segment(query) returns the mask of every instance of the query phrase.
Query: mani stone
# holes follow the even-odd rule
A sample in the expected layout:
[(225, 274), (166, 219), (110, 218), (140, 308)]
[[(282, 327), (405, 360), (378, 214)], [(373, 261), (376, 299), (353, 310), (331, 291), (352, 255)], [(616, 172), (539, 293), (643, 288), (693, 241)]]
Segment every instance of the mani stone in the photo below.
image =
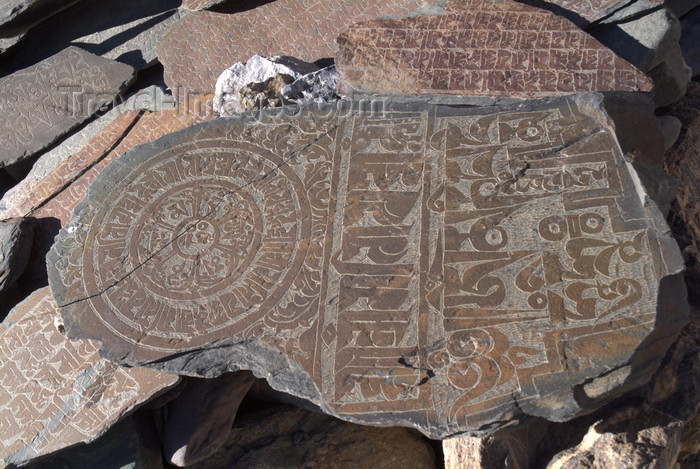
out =
[(427, 16), (371, 21), (353, 25), (336, 39), (339, 49), (335, 62), (340, 72), (340, 94), (348, 94), (352, 89), (366, 93), (420, 95), (436, 95), (443, 94), (490, 98), (519, 98), (526, 99), (588, 91), (651, 91), (652, 83), (645, 75), (569, 21), (546, 11), (511, 1), (493, 0), (464, 0), (464, 12), (451, 15)]
[(69, 48), (31, 67), (19, 71), (0, 79), (0, 168), (27, 158), (50, 145), (59, 137), (89, 118), (105, 104), (110, 103), (133, 78), (134, 70), (129, 66), (96, 56), (76, 47)]
[(467, 431), (489, 432), (525, 413), (558, 421), (573, 418), (646, 381), (688, 317), (680, 253), (659, 210), (645, 192), (635, 171), (623, 158), (598, 94), (591, 93), (506, 107), (474, 108), (387, 101), (385, 109), (360, 110), (358, 102), (341, 101), (284, 116), (280, 109), (200, 124), (131, 150), (100, 172), (48, 254), (49, 282), (70, 336), (101, 340), (101, 355), (113, 361), (206, 378), (246, 368), (276, 389), (306, 399), (328, 413), (363, 424), (414, 426), (435, 439)]
[(177, 25), (169, 29), (163, 36), (157, 47), (159, 60), (165, 66), (165, 81), (172, 90), (181, 87), (192, 93), (211, 93), (214, 89), (217, 77), (233, 63), (246, 60), (253, 55), (288, 55), (309, 62), (334, 56), (333, 42), (337, 35), (350, 24), (389, 15), (406, 15), (422, 6), (425, 2), (418, 0), (318, 0), (311, 2), (303, 0), (280, 0), (265, 4), (253, 9), (232, 14), (203, 11), (190, 13)]
[(93, 341), (71, 341), (64, 336), (58, 310), (49, 290), (47, 286), (37, 291), (12, 310), (0, 327), (0, 458), (6, 464), (20, 465), (63, 448), (96, 439), (128, 412), (157, 394), (175, 385), (179, 380), (178, 376), (145, 369), (119, 367), (99, 357), (97, 344)]
[(33, 220), (25, 218), (17, 218), (0, 220), (0, 295), (15, 283), (23, 272), (28, 263), (31, 250), (34, 225)]

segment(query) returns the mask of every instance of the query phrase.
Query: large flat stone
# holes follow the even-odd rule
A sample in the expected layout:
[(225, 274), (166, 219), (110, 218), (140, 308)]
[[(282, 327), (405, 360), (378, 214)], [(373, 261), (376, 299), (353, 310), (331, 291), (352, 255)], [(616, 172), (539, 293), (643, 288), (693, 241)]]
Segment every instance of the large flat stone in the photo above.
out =
[(597, 93), (506, 108), (461, 108), (402, 102), (373, 112), (336, 108), (303, 112), (288, 120), (275, 114), (224, 119), (196, 126), (134, 149), (100, 172), (48, 256), (50, 286), (62, 310), (70, 337), (93, 337), (103, 342), (101, 353), (110, 360), (210, 378), (228, 370), (249, 369), (275, 388), (309, 400), (327, 412), (359, 423), (414, 426), (430, 436), (443, 437), (468, 430), (489, 432), (524, 413), (563, 421), (593, 408), (648, 379), (686, 319), (681, 255), (660, 212), (644, 191), (637, 174), (623, 158)]
[(96, 439), (128, 412), (157, 394), (175, 385), (180, 379), (175, 375), (139, 368), (129, 369), (117, 366), (99, 357), (96, 343), (92, 341), (70, 341), (62, 334), (59, 314), (48, 287), (36, 292), (15, 308), (0, 326), (0, 426), (2, 433), (0, 440), (0, 457), (5, 463), (22, 464), (66, 447)]
[(533, 98), (589, 91), (652, 91), (652, 82), (645, 75), (569, 21), (548, 12), (512, 1), (492, 0), (465, 0), (460, 3), (464, 11), (453, 15), (417, 17), (371, 21), (353, 25), (336, 39), (339, 49), (335, 60), (341, 76), (340, 93), (356, 90), (368, 93), (419, 95), (460, 95), (491, 98)]
[(90, 117), (103, 105), (112, 101), (125, 86), (133, 79), (134, 71), (132, 67), (96, 56), (76, 47), (70, 47), (32, 67), (18, 71), (0, 80), (0, 167), (12, 164), (27, 158), (50, 145), (59, 137)]
[(167, 31), (158, 45), (158, 57), (165, 68), (165, 81), (172, 90), (181, 87), (195, 93), (213, 93), (218, 76), (234, 63), (244, 61), (256, 54), (264, 56), (275, 55), (286, 55), (310, 62), (334, 56), (333, 41), (338, 34), (350, 24), (389, 15), (405, 15), (422, 6), (425, 2), (417, 0), (375, 0), (359, 2), (355, 0), (318, 0), (311, 2), (300, 0), (280, 0), (262, 5), (256, 8), (234, 14), (218, 13), (207, 11), (191, 13), (178, 24)]
[(101, 0), (82, 0), (81, 2), (48, 19), (28, 32), (24, 40), (18, 46), (13, 66), (17, 68), (26, 67), (60, 51), (71, 44), (75, 44), (92, 53), (130, 65), (140, 71), (157, 60), (156, 45), (163, 33), (189, 12), (185, 10), (178, 10), (179, 0), (112, 0), (108, 2)]

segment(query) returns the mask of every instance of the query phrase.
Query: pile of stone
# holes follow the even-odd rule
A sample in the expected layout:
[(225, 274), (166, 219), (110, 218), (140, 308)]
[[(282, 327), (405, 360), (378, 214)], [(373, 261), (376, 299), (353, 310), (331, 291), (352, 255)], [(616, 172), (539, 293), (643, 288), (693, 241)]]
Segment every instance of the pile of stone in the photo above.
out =
[(0, 0), (0, 467), (194, 467), (589, 468), (628, 467), (689, 468), (700, 465), (700, 215), (700, 1), (439, 0), (113, 1)]

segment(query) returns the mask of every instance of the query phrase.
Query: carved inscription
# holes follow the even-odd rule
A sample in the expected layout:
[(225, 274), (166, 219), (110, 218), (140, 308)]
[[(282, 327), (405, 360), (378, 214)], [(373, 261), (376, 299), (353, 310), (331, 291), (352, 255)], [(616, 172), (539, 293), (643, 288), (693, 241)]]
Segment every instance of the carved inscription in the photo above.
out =
[(422, 16), (385, 20), (376, 20), (353, 25), (336, 39), (340, 49), (335, 58), (341, 74), (341, 90), (348, 92), (350, 88), (370, 93), (407, 94), (454, 94), (481, 97), (531, 98), (589, 91), (650, 91), (653, 83), (645, 75), (569, 21), (546, 11), (511, 1), (491, 0), (467, 0), (458, 14), (430, 17)]
[(436, 107), (411, 112), (361, 113), (329, 118), (310, 113), (289, 122), (212, 122), (169, 136), (167, 143), (135, 150), (100, 176), (49, 256), (51, 286), (76, 327), (70, 334), (101, 338), (110, 357), (130, 357), (125, 362), (144, 365), (156, 359), (177, 372), (179, 364), (167, 360), (228, 338), (255, 339), (276, 348), (301, 367), (318, 390), (315, 400), (331, 412), (362, 422), (412, 421), (433, 437), (473, 429), (500, 416), (517, 401), (536, 400), (626, 363), (654, 327), (659, 280), (679, 268), (677, 254), (660, 248), (664, 219), (643, 207), (633, 179), (612, 135), (570, 101), (560, 100), (559, 104), (483, 114)]
[(32, 295), (17, 307), (0, 327), (0, 456), (7, 462), (20, 463), (74, 444), (92, 440), (104, 432), (126, 412), (154, 394), (175, 384), (178, 379), (176, 375), (168, 375), (150, 370), (122, 368), (100, 358), (97, 352), (97, 344), (92, 341), (68, 341), (60, 331), (60, 316), (48, 288), (43, 288)]
[(69, 48), (31, 67), (19, 71), (0, 79), (0, 166), (5, 166), (29, 157), (50, 144), (57, 138), (94, 114), (104, 104), (110, 102), (133, 77), (134, 70), (129, 66), (96, 56), (76, 47)]

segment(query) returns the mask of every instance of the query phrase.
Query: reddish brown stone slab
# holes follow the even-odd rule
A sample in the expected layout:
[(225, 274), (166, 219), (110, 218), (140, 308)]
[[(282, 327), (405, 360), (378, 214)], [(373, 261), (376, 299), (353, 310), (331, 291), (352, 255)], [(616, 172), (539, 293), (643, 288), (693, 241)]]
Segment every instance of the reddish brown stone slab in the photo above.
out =
[(682, 260), (662, 215), (648, 198), (630, 164), (625, 162), (596, 93), (510, 107), (472, 108), (403, 103), (382, 113), (305, 111), (291, 119), (220, 119), (184, 130), (128, 152), (101, 172), (59, 236), (48, 258), (50, 284), (64, 316), (69, 335), (101, 339), (105, 356), (117, 361), (211, 378), (227, 370), (250, 369), (277, 389), (311, 400), (326, 412), (366, 424), (414, 426), (436, 438), (470, 430), (491, 431), (522, 412), (561, 421), (591, 409), (648, 378), (687, 317), (683, 302)]
[(418, 0), (371, 0), (367, 1), (347, 0), (277, 0), (251, 10), (230, 14), (203, 11), (190, 14), (164, 34), (158, 46), (158, 58), (165, 68), (165, 81), (171, 89), (183, 88), (196, 93), (210, 93), (214, 91), (217, 78), (226, 69), (237, 62), (245, 61), (253, 55), (288, 55), (310, 62), (333, 56), (334, 52), (333, 39), (350, 24), (389, 15), (405, 15), (422, 6), (425, 2)]
[(69, 341), (61, 332), (60, 316), (48, 287), (37, 291), (15, 308), (0, 326), (0, 458), (6, 463), (20, 464), (69, 446), (97, 438), (129, 411), (158, 393), (175, 385), (179, 380), (178, 376), (140, 368), (122, 368), (99, 357), (96, 341)]
[(464, 0), (464, 12), (452, 15), (376, 20), (354, 25), (336, 39), (339, 49), (335, 63), (340, 73), (339, 93), (347, 93), (352, 89), (369, 93), (419, 95), (445, 94), (484, 97), (533, 98), (590, 91), (650, 91), (653, 83), (645, 75), (569, 21), (546, 11), (511, 1), (493, 0)]

